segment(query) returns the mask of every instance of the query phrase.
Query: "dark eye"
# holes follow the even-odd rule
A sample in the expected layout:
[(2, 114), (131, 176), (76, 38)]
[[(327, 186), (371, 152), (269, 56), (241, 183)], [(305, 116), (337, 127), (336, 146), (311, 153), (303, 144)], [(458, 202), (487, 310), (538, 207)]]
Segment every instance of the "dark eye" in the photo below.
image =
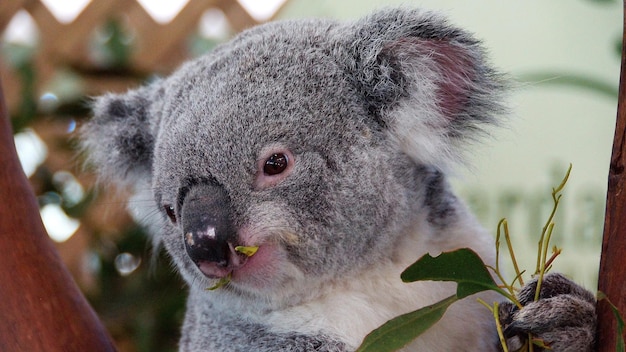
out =
[(165, 211), (171, 222), (175, 224), (177, 222), (175, 210), (174, 206), (166, 204), (166, 205), (163, 206)]
[(270, 175), (270, 176), (279, 174), (285, 171), (287, 168), (289, 161), (288, 157), (282, 153), (274, 153), (266, 160), (263, 167), (263, 171), (266, 175)]

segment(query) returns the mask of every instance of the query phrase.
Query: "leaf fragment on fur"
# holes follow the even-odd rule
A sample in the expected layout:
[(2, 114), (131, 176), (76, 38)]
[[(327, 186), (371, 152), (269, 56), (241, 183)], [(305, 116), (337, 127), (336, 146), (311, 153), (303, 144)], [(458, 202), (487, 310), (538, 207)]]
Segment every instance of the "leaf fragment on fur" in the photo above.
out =
[(233, 249), (235, 249), (235, 251), (245, 255), (248, 257), (255, 255), (259, 248), (258, 246), (237, 246)]
[(227, 276), (219, 279), (219, 280), (215, 285), (207, 288), (206, 290), (213, 291), (218, 289), (228, 284), (231, 280), (231, 276), (230, 274)]

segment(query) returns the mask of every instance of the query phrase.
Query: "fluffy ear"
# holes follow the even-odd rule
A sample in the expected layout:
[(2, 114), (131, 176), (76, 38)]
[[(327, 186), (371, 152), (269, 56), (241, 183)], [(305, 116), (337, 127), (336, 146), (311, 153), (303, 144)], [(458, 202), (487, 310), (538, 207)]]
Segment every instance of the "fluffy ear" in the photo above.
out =
[(88, 164), (93, 165), (101, 178), (118, 184), (122, 186), (129, 186), (150, 180), (156, 130), (160, 118), (158, 110), (153, 107), (162, 94), (161, 81), (156, 81), (149, 85), (123, 94), (108, 94), (95, 99), (92, 106), (94, 117), (82, 127), (80, 133), (81, 145), (87, 156)]
[(500, 102), (506, 86), (502, 77), (489, 66), (479, 42), (465, 31), (450, 26), (445, 19), (433, 13), (416, 10), (395, 9), (379, 12), (352, 25), (353, 37), (349, 38), (350, 58), (346, 61), (358, 91), (362, 94), (371, 114), (388, 132), (390, 137), (400, 148), (417, 162), (428, 164), (444, 169), (452, 161), (462, 160), (462, 141), (474, 139), (484, 125), (496, 123), (495, 115), (505, 111)]

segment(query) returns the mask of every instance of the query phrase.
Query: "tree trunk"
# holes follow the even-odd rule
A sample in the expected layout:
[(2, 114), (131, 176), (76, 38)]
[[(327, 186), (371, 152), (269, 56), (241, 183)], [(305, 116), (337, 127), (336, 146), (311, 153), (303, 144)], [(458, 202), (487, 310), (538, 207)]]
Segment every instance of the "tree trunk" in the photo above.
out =
[[(598, 289), (603, 292), (620, 311), (622, 315), (626, 313), (626, 177), (625, 173), (626, 167), (626, 57), (625, 53), (626, 43), (626, 23), (625, 21), (623, 39), (620, 84), (617, 117), (611, 161), (609, 171), (604, 233), (600, 266)], [(615, 345), (617, 336), (616, 321), (609, 306), (606, 301), (599, 301), (598, 306), (598, 351), (615, 351)], [(626, 1), (623, 8), (626, 20)]]
[(0, 281), (0, 351), (116, 351), (109, 336), (64, 266), (45, 230), (39, 215), (39, 208), (32, 189), (22, 170), (13, 142), (13, 137), (0, 84), (0, 202)]

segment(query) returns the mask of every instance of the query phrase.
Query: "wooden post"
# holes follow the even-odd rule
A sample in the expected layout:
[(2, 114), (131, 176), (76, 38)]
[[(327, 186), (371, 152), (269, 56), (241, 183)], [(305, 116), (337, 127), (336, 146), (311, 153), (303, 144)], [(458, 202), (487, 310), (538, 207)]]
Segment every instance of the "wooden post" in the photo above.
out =
[[(611, 161), (609, 171), (604, 233), (600, 266), (598, 289), (606, 294), (612, 303), (616, 305), (623, 315), (626, 314), (626, 49), (626, 17), (624, 27), (619, 95), (615, 133)], [(597, 350), (602, 352), (607, 351), (615, 351), (616, 333), (616, 321), (607, 303), (601, 300), (598, 304), (598, 339)], [(626, 1), (623, 8), (626, 16)]]
[(0, 85), (0, 286), (0, 351), (116, 351), (109, 336), (64, 266), (44, 228), (40, 218), (38, 205), (30, 185), (23, 172), (16, 153), (5, 103)]

